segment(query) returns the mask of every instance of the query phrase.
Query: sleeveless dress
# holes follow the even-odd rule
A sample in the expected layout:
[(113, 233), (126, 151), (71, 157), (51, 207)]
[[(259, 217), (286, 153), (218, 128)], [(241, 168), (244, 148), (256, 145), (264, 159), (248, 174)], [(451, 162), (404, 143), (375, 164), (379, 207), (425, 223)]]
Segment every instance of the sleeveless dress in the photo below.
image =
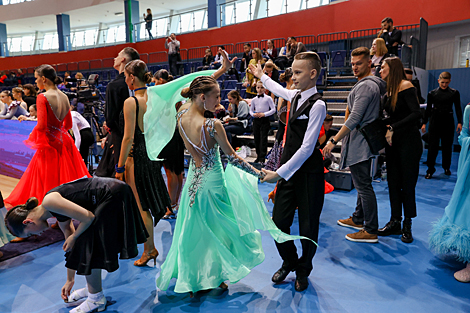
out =
[(458, 166), (457, 179), (451, 198), (443, 216), (433, 227), (430, 236), (429, 243), (431, 248), (438, 254), (455, 253), (459, 261), (470, 262), (470, 132), (469, 128), (470, 116), (470, 105), (467, 105), (464, 112), (464, 123), (461, 134), (458, 139), (461, 147)]
[[(113, 272), (119, 268), (118, 259), (128, 259), (136, 257), (138, 253), (137, 244), (144, 243), (147, 239), (148, 235), (132, 191), (127, 184), (116, 179), (94, 177), (96, 178), (84, 178), (61, 185), (51, 190), (47, 194), (57, 192), (64, 198), (94, 213), (95, 218), (91, 225), (78, 237), (71, 251), (66, 253), (66, 267), (77, 271), (78, 275), (91, 275), (91, 269), (103, 269), (109, 272)], [(50, 212), (58, 221), (63, 222), (70, 220), (69, 217), (56, 213)]]
[(129, 156), (134, 157), (134, 169), (135, 183), (141, 205), (144, 211), (150, 211), (155, 220), (155, 225), (166, 212), (166, 208), (171, 206), (171, 202), (161, 170), (161, 162), (157, 161), (152, 161), (148, 158), (144, 135), (140, 129), (137, 121), (139, 114), (139, 106), (137, 98), (133, 97), (136, 102), (136, 123), (135, 127), (133, 148)]
[(198, 147), (188, 138), (181, 123), (181, 117), (187, 110), (178, 113), (180, 131), (187, 148), (192, 155), (187, 179), (183, 189), (171, 247), (157, 279), (157, 288), (166, 291), (172, 278), (177, 278), (174, 292), (181, 293), (216, 288), (225, 280), (235, 283), (250, 273), (250, 270), (264, 260), (264, 253), (261, 242), (261, 236), (256, 229), (268, 230), (277, 243), (295, 239), (307, 239), (304, 237), (287, 235), (279, 230), (274, 224), (258, 191), (258, 179), (252, 167), (233, 156), (229, 155), (225, 173), (221, 162), (218, 145), (208, 146), (207, 140), (215, 135), (214, 123), (217, 119), (206, 119), (201, 129), (201, 143)]
[(47, 99), (43, 93), (37, 96), (37, 103), (38, 121), (36, 126), (25, 143), (33, 149), (37, 150), (17, 185), (5, 202), (12, 206), (23, 204), (31, 197), (36, 197), (41, 202), (47, 191), (59, 185), (85, 176), (90, 177), (83, 160), (72, 138), (67, 131), (72, 128), (72, 119), (69, 111), (65, 118), (61, 121), (57, 119)]

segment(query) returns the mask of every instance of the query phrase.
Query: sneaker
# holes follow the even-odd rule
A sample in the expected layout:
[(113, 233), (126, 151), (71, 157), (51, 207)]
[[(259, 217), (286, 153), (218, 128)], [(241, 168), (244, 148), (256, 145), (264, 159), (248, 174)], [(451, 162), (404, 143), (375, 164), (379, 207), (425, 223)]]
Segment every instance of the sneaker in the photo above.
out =
[(358, 230), (359, 230), (363, 229), (363, 225), (355, 224), (353, 221), (351, 216), (347, 219), (341, 219), (337, 221), (337, 224), (341, 226), (346, 227), (352, 228)]
[(363, 229), (362, 228), (359, 232), (346, 235), (345, 238), (348, 240), (356, 242), (376, 243), (378, 242), (378, 236), (375, 234), (370, 234), (366, 231)]

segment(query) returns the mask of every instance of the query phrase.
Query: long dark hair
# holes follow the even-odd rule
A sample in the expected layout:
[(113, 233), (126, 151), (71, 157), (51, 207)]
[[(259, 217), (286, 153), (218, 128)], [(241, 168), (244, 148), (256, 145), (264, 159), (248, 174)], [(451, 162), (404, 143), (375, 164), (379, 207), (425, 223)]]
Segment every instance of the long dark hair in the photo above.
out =
[(5, 225), (12, 235), (17, 236), (17, 237), (22, 235), (26, 226), (23, 222), (27, 217), (31, 210), (32, 210), (38, 206), (38, 199), (34, 197), (28, 199), (26, 203), (22, 205), (18, 205), (8, 211), (5, 217)]
[(406, 79), (406, 74), (405, 74), (403, 65), (401, 61), (398, 57), (388, 57), (384, 61), (389, 67), (389, 73), (385, 80), (387, 84), (387, 94), (391, 99), (391, 108), (394, 112), (396, 104), (399, 90), (401, 82)]

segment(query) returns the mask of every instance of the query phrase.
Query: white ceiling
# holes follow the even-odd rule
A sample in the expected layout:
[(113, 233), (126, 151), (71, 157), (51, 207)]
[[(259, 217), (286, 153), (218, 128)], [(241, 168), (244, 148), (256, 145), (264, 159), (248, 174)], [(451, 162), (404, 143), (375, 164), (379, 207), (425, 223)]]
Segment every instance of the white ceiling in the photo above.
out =
[[(124, 23), (124, 14), (118, 15), (114, 13), (124, 12), (124, 2), (120, 0), (111, 2), (100, 4), (84, 8), (67, 11), (63, 13), (70, 15), (70, 25), (72, 29), (82, 29), (94, 27), (98, 27), (99, 23), (109, 24)], [(169, 15), (171, 10), (174, 10), (174, 13), (188, 11), (207, 6), (207, 0), (161, 0), (157, 1), (153, 0), (139, 0), (139, 9), (142, 22), (143, 20), (143, 13), (146, 13), (146, 8), (151, 8), (154, 17)], [(56, 22), (56, 16), (52, 14), (26, 18), (28, 19), (6, 21), (4, 22), (7, 26), (7, 32), (8, 36), (23, 35), (37, 31), (42, 32), (47, 32), (56, 31), (57, 27)]]

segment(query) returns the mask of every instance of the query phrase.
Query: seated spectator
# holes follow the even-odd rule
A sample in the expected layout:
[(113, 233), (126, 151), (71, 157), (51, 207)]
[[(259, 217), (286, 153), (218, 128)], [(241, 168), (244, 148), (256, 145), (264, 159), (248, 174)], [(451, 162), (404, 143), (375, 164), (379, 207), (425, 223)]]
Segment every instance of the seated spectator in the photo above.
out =
[(272, 40), (268, 40), (267, 43), (267, 47), (266, 51), (269, 59), (273, 61), (278, 57), (278, 52), (274, 45), (273, 41)]
[[(247, 67), (245, 79), (242, 86), (246, 87), (247, 98), (252, 98), (257, 95), (256, 89), (256, 85), (257, 81), (256, 77), (252, 74), (250, 69), (248, 68)], [(264, 66), (265, 62), (262, 56), (261, 50), (258, 48), (254, 48), (252, 51), (252, 58), (249, 63), (254, 65), (256, 66), (260, 61), (262, 66)]]
[(211, 49), (206, 49), (204, 58), (202, 60), (202, 66), (197, 67), (197, 71), (205, 70), (209, 69), (211, 64), (214, 60)]
[(302, 42), (297, 42), (296, 38), (294, 37), (289, 37), (288, 40), (287, 46), (287, 50), (288, 66), (291, 66), (294, 59), (295, 55), (302, 52), (306, 52), (307, 50), (305, 46)]
[(30, 106), (29, 109), (30, 116), (28, 117), (24, 115), (22, 115), (17, 119), (21, 122), (22, 121), (37, 121), (37, 113), (36, 104), (34, 104)]
[(58, 81), (59, 81), (57, 85), (57, 88), (62, 91), (63, 91), (67, 88), (66, 87), (64, 80), (63, 81), (61, 77), (58, 77)]
[(8, 78), (5, 72), (6, 71), (1, 71), (0, 74), (0, 85), (6, 85)]
[(214, 112), (206, 111), (204, 112), (204, 116), (207, 118), (216, 118), (222, 120), (223, 120), (224, 117), (228, 115), (223, 105), (219, 103), (220, 104), (216, 107)]
[[(210, 68), (213, 69), (217, 69), (221, 66), (223, 62), (223, 58), (221, 54), (220, 49), (217, 55), (215, 57), (214, 62), (211, 63)], [(229, 56), (227, 52), (225, 50), (224, 46), (218, 46), (219, 49), (220, 47), (225, 54), (226, 54), (227, 58), (229, 58)]]
[(29, 117), (29, 113), (23, 108), (21, 106), (19, 101), (13, 100), (13, 97), (11, 92), (7, 90), (4, 91), (0, 93), (0, 98), (1, 100), (7, 108), (6, 113), (1, 115), (0, 114), (0, 119), (11, 119), (20, 117), (22, 115)]
[(371, 63), (372, 71), (372, 72), (375, 76), (380, 77), (381, 64), (383, 60), (384, 60), (391, 55), (388, 54), (388, 50), (385, 44), (385, 41), (381, 38), (375, 38), (370, 49), (372, 65)]
[(28, 107), (28, 108), (32, 105), (36, 103), (37, 90), (36, 89), (32, 84), (26, 84), (23, 86), (24, 98), (23, 96), (23, 101), (25, 101)]
[(251, 132), (251, 120), (249, 111), (249, 107), (246, 101), (242, 98), (237, 90), (233, 90), (229, 92), (227, 97), (229, 101), (229, 111), (231, 116), (227, 116), (222, 120), (226, 123), (224, 126), (228, 141), (232, 144), (233, 138), (232, 134), (241, 135), (247, 132)]
[[(278, 83), (279, 83), (279, 76), (280, 76), (279, 72), (279, 68), (274, 64), (272, 60), (270, 60), (265, 63), (265, 65), (264, 70), (265, 74), (269, 76), (272, 80)], [(275, 95), (270, 92), (270, 91), (266, 89), (266, 93), (267, 95), (272, 97), (273, 101), (275, 97)]]
[(339, 130), (335, 128), (332, 128), (333, 122), (333, 118), (331, 115), (327, 114), (324, 120), (323, 127), (325, 131), (325, 134), (319, 138), (320, 148), (321, 149), (328, 143), (329, 139), (337, 134)]
[(382, 38), (384, 40), (390, 56), (398, 56), (398, 47), (402, 42), (402, 32), (394, 27), (392, 18), (388, 17), (383, 19), (381, 24), (382, 28), (378, 34), (378, 38)]
[(281, 69), (283, 70), (286, 69), (288, 61), (287, 54), (287, 46), (283, 46), (280, 50), (278, 56), (274, 61), (277, 66)]
[(23, 100), (23, 88), (19, 87), (16, 87), (12, 89), (12, 95), (14, 99), (20, 103), (21, 107), (27, 111), (28, 109), (27, 103)]
[(264, 48), (260, 51), (262, 51), (262, 56), (265, 61), (268, 61), (269, 59), (269, 58), (266, 48)]
[(239, 70), (240, 72), (244, 72), (248, 67), (248, 65), (251, 59), (252, 59), (252, 55), (251, 44), (249, 43), (245, 43), (243, 49), (244, 47), (244, 53), (243, 53), (241, 61)]
[(19, 85), (23, 85), (24, 75), (23, 71), (21, 70), (23, 69), (18, 69), (16, 75), (17, 84)]

